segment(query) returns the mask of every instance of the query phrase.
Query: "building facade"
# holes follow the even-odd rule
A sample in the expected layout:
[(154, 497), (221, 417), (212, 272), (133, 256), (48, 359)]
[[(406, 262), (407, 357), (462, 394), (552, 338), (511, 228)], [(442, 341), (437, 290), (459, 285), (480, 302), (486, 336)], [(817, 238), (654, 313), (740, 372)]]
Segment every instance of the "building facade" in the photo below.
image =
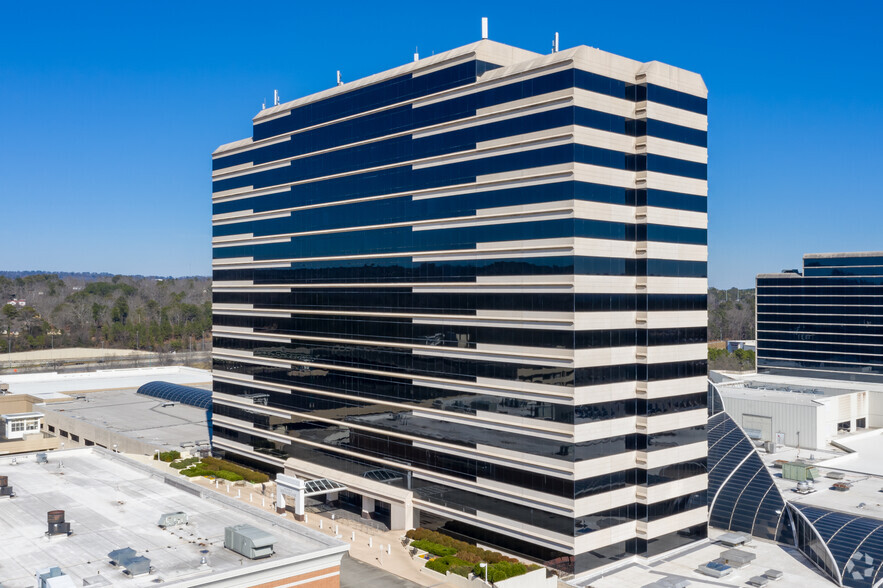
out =
[(395, 526), (423, 526), (489, 544), (577, 573), (635, 556), (653, 557), (706, 536), (706, 312), (707, 90), (699, 75), (656, 62), (642, 63), (583, 46), (545, 56), (485, 40), (268, 109), (254, 117), (253, 137), (221, 146), (213, 153), (214, 451), (279, 472), (334, 480), (348, 487), (337, 498)]
[(776, 274), (761, 274), (757, 276), (757, 367), (760, 372), (786, 375), (874, 382), (883, 382), (883, 265), (883, 252), (861, 252), (857, 253), (805, 254), (803, 274), (795, 270)]

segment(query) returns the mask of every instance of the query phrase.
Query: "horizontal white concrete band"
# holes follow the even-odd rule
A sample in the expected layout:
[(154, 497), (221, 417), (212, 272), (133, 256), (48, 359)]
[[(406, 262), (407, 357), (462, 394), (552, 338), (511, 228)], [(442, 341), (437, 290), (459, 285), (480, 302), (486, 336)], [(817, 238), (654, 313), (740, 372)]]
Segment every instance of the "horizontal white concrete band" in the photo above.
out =
[(652, 539), (658, 537), (689, 527), (708, 523), (708, 508), (705, 506), (699, 508), (677, 514), (650, 522), (638, 521), (637, 528), (639, 535), (648, 539)]
[(674, 259), (686, 261), (698, 261), (707, 262), (708, 256), (708, 249), (706, 245), (698, 245), (671, 243), (652, 241), (645, 241), (637, 244), (637, 247), (643, 249), (646, 253), (646, 257), (652, 259)]
[(418, 286), (412, 286), (412, 292), (431, 293), (483, 293), (487, 294), (524, 293), (542, 294), (563, 293), (573, 293), (573, 286), (570, 284), (552, 282), (547, 284), (495, 284), (464, 286), (454, 285), (450, 287)]
[(483, 386), (491, 386), (503, 389), (528, 393), (545, 394), (573, 398), (573, 388), (567, 386), (555, 385), (524, 381), (505, 380), (485, 377), (476, 377), (476, 383)]
[(466, 382), (458, 384), (438, 383), (422, 383), (423, 386), (437, 389), (496, 397), (549, 403), (569, 406), (572, 405), (572, 396), (568, 387), (559, 386), (555, 393), (546, 393), (542, 392), (485, 387)]
[(676, 209), (652, 207), (642, 207), (646, 216), (642, 219), (649, 224), (665, 225), (695, 228), (707, 229), (707, 214), (705, 213), (680, 210)]
[(637, 422), (639, 426), (644, 422), (646, 426), (644, 432), (647, 434), (654, 434), (672, 430), (701, 426), (707, 423), (708, 417), (706, 408), (694, 410), (674, 413), (657, 415), (646, 417), (637, 417)]
[[(439, 92), (428, 97), (417, 98), (412, 103), (413, 108), (419, 108), (484, 91), (548, 75), (557, 71), (561, 71), (569, 68), (570, 64), (566, 62), (560, 62), (532, 68), (522, 72), (513, 72), (509, 69), (503, 72), (490, 72), (494, 74), (485, 77), (478, 83), (463, 87)], [(509, 73), (504, 77), (497, 77)]]
[(572, 438), (574, 433), (574, 424), (553, 421), (549, 421), (495, 411), (475, 410), (475, 418), (485, 421), (493, 421), (501, 424), (519, 428), (533, 429), (540, 426), (547, 431), (553, 431), (558, 434)]
[(218, 170), (212, 173), (212, 181), (219, 181), (231, 179), (239, 177), (248, 176), (257, 173), (289, 167), (291, 160), (300, 158), (305, 156), (298, 156), (300, 157), (287, 158), (259, 164), (252, 164), (245, 168), (228, 171)]
[(574, 364), (572, 356), (552, 359), (548, 353), (541, 355), (533, 355), (529, 352), (517, 353), (510, 351), (494, 353), (481, 353), (482, 350), (459, 350), (454, 347), (442, 347), (428, 348), (424, 346), (410, 346), (415, 356), (461, 359), (494, 362), (517, 363), (558, 368), (572, 368)]
[(567, 256), (573, 254), (573, 248), (569, 246), (560, 247), (530, 248), (523, 251), (485, 249), (487, 250), (471, 250), (452, 253), (432, 254), (412, 254), (412, 260), (416, 262), (430, 262), (498, 259), (527, 259), (547, 257)]
[(708, 350), (707, 343), (699, 343), (697, 344), (665, 345), (651, 346), (643, 348), (646, 353), (646, 363), (651, 364), (707, 359), (708, 355)]
[(551, 208), (542, 212), (527, 212), (492, 215), (488, 214), (480, 216), (445, 219), (439, 219), (433, 222), (413, 223), (412, 231), (442, 230), (456, 228), (486, 226), (515, 223), (548, 221), (573, 218), (574, 214), (571, 207), (555, 209)]
[(212, 444), (224, 449), (271, 465), (277, 467), (284, 467), (284, 460), (260, 453), (254, 451), (252, 447), (247, 445), (232, 441), (227, 439), (217, 438), (213, 438)]
[(550, 506), (554, 506), (567, 509), (567, 516), (573, 515), (574, 505), (574, 500), (571, 498), (556, 496), (527, 488), (501, 482), (491, 479), (478, 476), (476, 479), (476, 483), (480, 488), (506, 492), (519, 495), (529, 500), (541, 503), (546, 503)]
[(213, 219), (212, 226), (224, 226), (244, 222), (248, 222), (269, 220), (281, 218), (287, 218), (291, 216), (290, 211), (283, 211), (279, 212), (275, 211), (269, 212), (262, 212), (246, 214), (236, 214), (236, 216), (231, 216), (225, 219)]
[(651, 504), (656, 503), (692, 493), (700, 492), (707, 489), (708, 485), (708, 474), (701, 474), (661, 484), (647, 486), (644, 492), (645, 498), (639, 498), (638, 502), (645, 504)]
[(288, 243), (292, 240), (287, 236), (278, 237), (273, 236), (269, 237), (261, 237), (221, 242), (212, 244), (212, 249), (219, 249), (227, 247), (241, 246), (260, 245), (280, 243)]
[[(450, 412), (441, 414), (441, 411), (432, 411), (420, 409), (414, 409), (413, 415), (445, 422), (451, 422), (493, 430), (559, 441), (570, 442), (572, 434), (559, 432), (563, 428), (561, 423), (553, 423), (515, 417), (503, 414), (478, 412), (474, 417), (463, 415), (456, 415)], [(512, 421), (517, 420), (522, 422), (530, 420), (531, 426), (520, 426)], [(536, 425), (548, 425), (543, 427)]]
[(667, 293), (676, 294), (706, 294), (708, 291), (707, 282), (707, 278), (660, 277), (646, 277), (647, 294)]
[(476, 116), (459, 119), (455, 121), (434, 126), (426, 130), (420, 130), (412, 133), (414, 140), (454, 131), (458, 131), (482, 125), (499, 122), (536, 114), (565, 107), (572, 103), (572, 93), (570, 89), (565, 89), (554, 92), (488, 107), (477, 110)]
[[(412, 169), (416, 170), (477, 160), (486, 158), (518, 153), (522, 153), (562, 145), (573, 143), (572, 134), (561, 132), (556, 135), (550, 135), (543, 133), (538, 133), (538, 138), (523, 138), (520, 142), (511, 136), (509, 141), (499, 142), (494, 147), (477, 148), (466, 151), (412, 160), (404, 163), (410, 164)], [(400, 166), (397, 162), (396, 167)]]
[(636, 424), (638, 420), (633, 416), (629, 416), (620, 418), (588, 423), (579, 424), (574, 426), (575, 436), (574, 443), (581, 443), (629, 434), (637, 432)]
[(707, 326), (708, 311), (652, 311), (643, 313), (645, 325), (647, 329), (677, 328), (698, 327)]
[[(524, 133), (477, 142), (474, 149), (478, 150), (500, 148), (510, 145), (533, 144), (542, 144), (548, 146), (575, 143), (574, 134), (576, 128), (572, 125), (568, 125)], [(544, 143), (549, 140), (548, 145)], [(524, 151), (522, 150), (512, 152)]]
[(566, 164), (560, 164), (522, 170), (528, 173), (516, 174), (496, 179), (492, 178), (481, 182), (477, 181), (463, 184), (417, 190), (410, 193), (414, 201), (426, 199), (453, 196), (509, 188), (525, 187), (555, 183), (572, 180), (572, 167)]
[(480, 443), (476, 443), (475, 451), (480, 454), (490, 456), (498, 457), (523, 464), (530, 463), (539, 466), (547, 467), (554, 470), (567, 471), (569, 475), (574, 476), (578, 462), (556, 459), (546, 456), (530, 454), (522, 451), (511, 450)]
[(575, 538), (575, 548), (577, 553), (581, 553), (601, 548), (634, 538), (636, 533), (636, 525), (635, 521), (630, 521), (625, 523), (593, 531), (593, 532), (580, 535)]
[(572, 165), (574, 173), (574, 179), (577, 181), (599, 184), (631, 189), (636, 188), (636, 172), (608, 167), (575, 162)]
[(585, 516), (623, 506), (634, 504), (636, 500), (636, 490), (635, 486), (628, 486), (613, 491), (597, 493), (589, 496), (578, 498), (574, 501), (574, 517)]
[(446, 318), (430, 319), (416, 318), (412, 320), (412, 324), (420, 324), (446, 326), (462, 326), (483, 327), (488, 326), (500, 328), (506, 328), (556, 330), (564, 330), (568, 331), (572, 329), (572, 322), (566, 321), (559, 321), (553, 322), (543, 319), (529, 320), (525, 320), (520, 317), (513, 317), (510, 321), (499, 319), (486, 319), (474, 318), (468, 319)]
[(412, 501), (414, 506), (420, 510), (443, 517), (457, 520), (486, 529), (498, 532), (553, 549), (572, 554), (574, 553), (572, 538), (570, 538), (555, 534), (555, 540), (547, 538), (552, 533), (532, 527), (526, 531), (519, 528), (513, 528), (510, 521), (506, 524), (491, 524), (490, 519), (472, 515), (434, 503), (421, 500), (416, 497)]
[(575, 387), (573, 393), (574, 404), (578, 405), (587, 404), (594, 404), (624, 400), (634, 399), (637, 393), (635, 381), (617, 382), (617, 383)]
[[(707, 180), (696, 179), (687, 177), (651, 171), (646, 171), (642, 172), (635, 172), (637, 187), (645, 187), (649, 189), (655, 189), (707, 197), (708, 191)], [(641, 179), (645, 180), (643, 184), (639, 183)]]
[(478, 117), (502, 113), (532, 113), (534, 109), (551, 103), (568, 103), (572, 102), (575, 88), (565, 88), (553, 92), (519, 99), (494, 105), (476, 109), (476, 113)]
[(637, 318), (638, 313), (634, 311), (600, 311), (596, 312), (579, 312), (573, 313), (574, 326), (575, 330), (597, 330), (620, 329), (629, 329), (638, 327)]
[(578, 107), (606, 113), (628, 118), (635, 118), (635, 103), (627, 100), (603, 94), (590, 91), (580, 88), (573, 88), (573, 94), (574, 104)]
[(221, 152), (216, 152), (212, 154), (212, 160), (249, 151), (280, 143), (289, 141), (291, 139), (287, 136), (276, 136), (270, 138), (254, 141), (250, 137), (237, 142), (240, 144), (232, 148), (232, 144), (228, 144), (229, 148)]
[(646, 118), (666, 122), (703, 131), (708, 131), (708, 123), (707, 116), (689, 111), (655, 102), (645, 102), (636, 104), (636, 110), (644, 109)]
[(630, 154), (636, 153), (636, 147), (635, 138), (625, 134), (606, 131), (589, 127), (577, 126), (572, 127), (573, 142), (581, 145)]
[(606, 347), (574, 350), (574, 366), (580, 368), (606, 366), (635, 363), (637, 358), (637, 347), (633, 346), (625, 346), (621, 347)]
[(674, 464), (700, 459), (707, 457), (708, 451), (708, 446), (706, 441), (701, 442), (651, 451), (641, 451), (637, 452), (637, 462), (647, 469), (652, 469)]
[[(636, 468), (636, 451), (629, 451), (623, 453), (597, 458), (575, 462), (573, 469), (573, 474), (575, 479), (584, 479), (599, 475), (598, 473), (620, 471)], [(593, 509), (592, 513), (614, 507), (614, 506), (601, 506)], [(635, 499), (634, 489), (628, 494), (633, 503)], [(577, 504), (589, 500), (586, 498), (577, 499)], [(603, 494), (611, 494), (620, 490), (610, 492)]]
[(554, 357), (572, 363), (573, 359), (573, 350), (564, 348), (542, 347), (529, 346), (482, 343), (478, 342), (475, 346), (476, 351), (483, 352), (507, 355), (525, 355), (529, 357), (549, 358)]
[(646, 392), (641, 396), (648, 399), (654, 399), (689, 394), (698, 393), (707, 391), (707, 376), (696, 376), (696, 377), (654, 381), (641, 383), (646, 387)]
[(643, 145), (647, 153), (704, 164), (708, 164), (707, 148), (664, 139), (652, 136), (646, 136), (638, 139), (638, 144)]

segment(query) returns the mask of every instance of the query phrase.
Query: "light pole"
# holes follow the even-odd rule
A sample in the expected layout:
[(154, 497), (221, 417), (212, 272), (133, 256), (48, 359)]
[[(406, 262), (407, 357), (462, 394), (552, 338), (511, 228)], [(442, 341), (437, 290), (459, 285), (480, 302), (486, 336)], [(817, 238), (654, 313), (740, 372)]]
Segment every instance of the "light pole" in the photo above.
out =
[(479, 563), (480, 567), (484, 569), (485, 581), (486, 584), (488, 581), (488, 576), (487, 563), (483, 562)]

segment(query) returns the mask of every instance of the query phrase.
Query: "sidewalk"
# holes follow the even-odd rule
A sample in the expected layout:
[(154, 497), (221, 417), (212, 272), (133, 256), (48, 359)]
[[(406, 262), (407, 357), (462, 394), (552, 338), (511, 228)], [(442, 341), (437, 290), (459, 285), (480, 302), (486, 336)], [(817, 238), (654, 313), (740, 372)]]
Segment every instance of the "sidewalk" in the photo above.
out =
[[(441, 583), (421, 572), (426, 560), (412, 559), (402, 542), (404, 531), (382, 531), (357, 521), (346, 519), (333, 520), (324, 514), (308, 513), (306, 522), (299, 522), (294, 519), (293, 513), (287, 512), (278, 516), (330, 535), (350, 544), (350, 556), (365, 563), (375, 566), (424, 587), (453, 588), (451, 584)], [(194, 478), (179, 477), (183, 480), (188, 480), (202, 487), (240, 499), (252, 506), (274, 512), (275, 486), (272, 482), (266, 484), (266, 494), (261, 495), (261, 485), (252, 487), (249, 483), (239, 487), (223, 480), (212, 481), (202, 477)], [(147, 457), (144, 461), (165, 472), (180, 473), (163, 462), (158, 462)]]

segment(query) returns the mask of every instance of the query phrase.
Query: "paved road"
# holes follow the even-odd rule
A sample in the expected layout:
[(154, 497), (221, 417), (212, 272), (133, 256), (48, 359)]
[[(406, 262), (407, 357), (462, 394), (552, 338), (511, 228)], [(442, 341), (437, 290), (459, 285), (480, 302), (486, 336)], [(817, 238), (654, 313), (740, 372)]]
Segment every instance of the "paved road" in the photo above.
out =
[(357, 560), (344, 553), (341, 563), (340, 588), (423, 588), (417, 584), (385, 571)]

